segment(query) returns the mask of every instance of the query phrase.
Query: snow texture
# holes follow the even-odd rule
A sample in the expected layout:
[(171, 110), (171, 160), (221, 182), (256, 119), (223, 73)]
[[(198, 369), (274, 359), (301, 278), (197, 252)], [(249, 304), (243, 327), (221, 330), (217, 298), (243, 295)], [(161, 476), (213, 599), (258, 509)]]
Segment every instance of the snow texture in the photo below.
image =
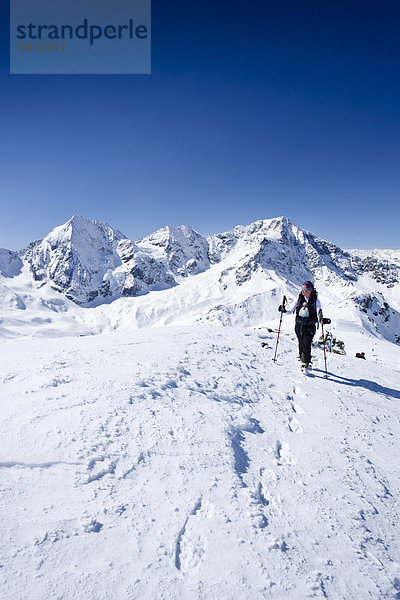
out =
[[(2, 517), (0, 524), (2, 597), (12, 600), (53, 598), (78, 599), (184, 599), (323, 598), (399, 598), (400, 531), (399, 482), (400, 396), (398, 370), (347, 356), (328, 355), (329, 379), (325, 379), (322, 349), (313, 347), (314, 367), (307, 379), (300, 375), (292, 329), (282, 333), (276, 365), (272, 360), (276, 335), (265, 329), (225, 328), (200, 325), (149, 329), (98, 336), (43, 339), (3, 340), (0, 466)], [(389, 342), (379, 341), (379, 352), (390, 357)]]

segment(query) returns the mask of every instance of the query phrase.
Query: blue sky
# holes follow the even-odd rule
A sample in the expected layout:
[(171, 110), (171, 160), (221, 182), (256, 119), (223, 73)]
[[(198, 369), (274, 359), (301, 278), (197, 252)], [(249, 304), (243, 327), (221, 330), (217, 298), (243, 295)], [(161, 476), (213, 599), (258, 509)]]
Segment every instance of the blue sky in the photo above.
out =
[(222, 231), (263, 218), (285, 215), (296, 224), (347, 248), (400, 247), (400, 92), (400, 4), (396, 2), (255, 0), (249, 3), (198, 1), (152, 1), (152, 75), (9, 75), (8, 13), (2, 3), (0, 86), (0, 196), (1, 200), (0, 247), (19, 249), (77, 213), (89, 218), (106, 221), (135, 240), (165, 225), (189, 224), (204, 234)]

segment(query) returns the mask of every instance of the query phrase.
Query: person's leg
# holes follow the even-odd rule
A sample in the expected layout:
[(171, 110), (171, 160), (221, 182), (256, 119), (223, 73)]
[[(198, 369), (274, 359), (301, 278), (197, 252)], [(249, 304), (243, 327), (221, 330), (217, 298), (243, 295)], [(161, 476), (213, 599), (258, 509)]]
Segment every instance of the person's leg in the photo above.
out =
[(306, 363), (308, 361), (306, 360), (307, 354), (306, 333), (306, 329), (305, 325), (301, 324), (297, 324), (299, 325), (296, 325), (296, 334), (298, 338), (299, 348), (299, 357), (302, 363)]
[[(308, 366), (311, 358), (311, 346), (312, 342), (315, 332), (315, 326), (311, 327), (304, 327), (303, 338), (302, 353), (302, 362), (305, 362)], [(304, 361), (303, 360), (304, 356)]]
[(295, 332), (298, 340), (299, 356), (301, 359), (302, 349), (302, 343), (301, 332), (302, 326), (298, 324), (296, 324), (295, 327)]

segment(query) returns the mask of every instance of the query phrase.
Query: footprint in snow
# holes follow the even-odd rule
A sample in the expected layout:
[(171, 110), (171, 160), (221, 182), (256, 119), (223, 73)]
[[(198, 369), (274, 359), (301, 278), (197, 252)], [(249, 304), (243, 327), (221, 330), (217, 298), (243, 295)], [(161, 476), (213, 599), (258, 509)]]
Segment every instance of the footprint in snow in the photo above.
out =
[(177, 371), (180, 375), (180, 379), (181, 379), (186, 376), (190, 376), (192, 374), (189, 371), (182, 366), (180, 366), (177, 370)]
[(295, 386), (294, 385), (293, 390), (294, 395), (296, 395), (302, 398), (308, 397), (309, 395), (309, 393), (304, 390), (300, 387), (299, 386)]
[(99, 533), (103, 527), (103, 526), (104, 525), (95, 519), (97, 518), (84, 515), (81, 519), (81, 526), (82, 530), (86, 533)]
[(160, 386), (162, 390), (165, 390), (178, 387), (176, 381), (175, 381), (171, 379), (167, 379), (167, 380), (163, 382)]
[[(264, 480), (268, 482), (276, 482), (279, 478), (275, 471), (273, 469), (265, 467), (260, 467), (259, 472), (260, 477)], [(264, 487), (261, 488), (264, 489)]]
[(289, 548), (288, 547), (285, 541), (281, 538), (277, 538), (271, 542), (269, 546), (269, 550), (279, 550), (282, 552), (287, 552)]
[(314, 597), (320, 595), (324, 598), (329, 598), (327, 593), (325, 584), (325, 580), (329, 580), (329, 577), (324, 576), (321, 572), (315, 572), (314, 577), (310, 576), (307, 583), (309, 584), (307, 586), (310, 590), (310, 597)]
[(192, 535), (189, 538), (189, 531), (188, 534), (182, 541), (181, 546), (180, 563), (179, 570), (185, 573), (195, 568), (200, 562), (205, 550), (205, 541), (203, 537), (199, 535)]
[(206, 505), (203, 511), (203, 499), (201, 496), (192, 510), (191, 510), (178, 534), (175, 544), (175, 555), (174, 559), (176, 570), (186, 573), (195, 568), (200, 562), (205, 551), (205, 541), (199, 530), (203, 530), (204, 521), (209, 515), (209, 506)]
[(293, 456), (290, 449), (289, 445), (285, 442), (281, 442), (277, 440), (275, 448), (275, 456), (278, 466), (287, 465), (292, 465), (296, 464), (296, 460)]
[(291, 402), (291, 407), (293, 412), (299, 414), (306, 414), (306, 411), (298, 404), (293, 402), (292, 404)]
[(264, 507), (269, 505), (270, 503), (265, 494), (263, 485), (261, 481), (259, 481), (257, 485), (255, 496), (260, 505), (264, 506)]
[(264, 508), (270, 503), (264, 496), (261, 482), (259, 482), (254, 492), (246, 487), (242, 488), (240, 492), (243, 496), (247, 505), (246, 510), (247, 514), (251, 521), (253, 526), (257, 529), (265, 529), (268, 525), (268, 520), (264, 512)]
[(300, 433), (303, 431), (302, 428), (297, 420), (293, 418), (289, 417), (288, 427), (291, 432), (294, 433)]

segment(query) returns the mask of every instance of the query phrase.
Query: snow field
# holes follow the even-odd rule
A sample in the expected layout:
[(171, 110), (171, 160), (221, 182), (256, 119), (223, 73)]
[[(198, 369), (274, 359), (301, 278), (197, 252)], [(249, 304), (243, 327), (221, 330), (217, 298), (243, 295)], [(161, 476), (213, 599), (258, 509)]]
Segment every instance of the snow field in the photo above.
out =
[(177, 599), (332, 598), (400, 598), (399, 502), (399, 406), (398, 371), (347, 356), (328, 356), (330, 379), (324, 379), (322, 350), (314, 348), (315, 363), (310, 378), (299, 373), (296, 345), (289, 327), (282, 332), (276, 365), (271, 361), (276, 337), (264, 329), (189, 326), (145, 329), (99, 336), (2, 341), (0, 453), (0, 481), (4, 513), (0, 525), (1, 553), (1, 594), (6, 599)]

